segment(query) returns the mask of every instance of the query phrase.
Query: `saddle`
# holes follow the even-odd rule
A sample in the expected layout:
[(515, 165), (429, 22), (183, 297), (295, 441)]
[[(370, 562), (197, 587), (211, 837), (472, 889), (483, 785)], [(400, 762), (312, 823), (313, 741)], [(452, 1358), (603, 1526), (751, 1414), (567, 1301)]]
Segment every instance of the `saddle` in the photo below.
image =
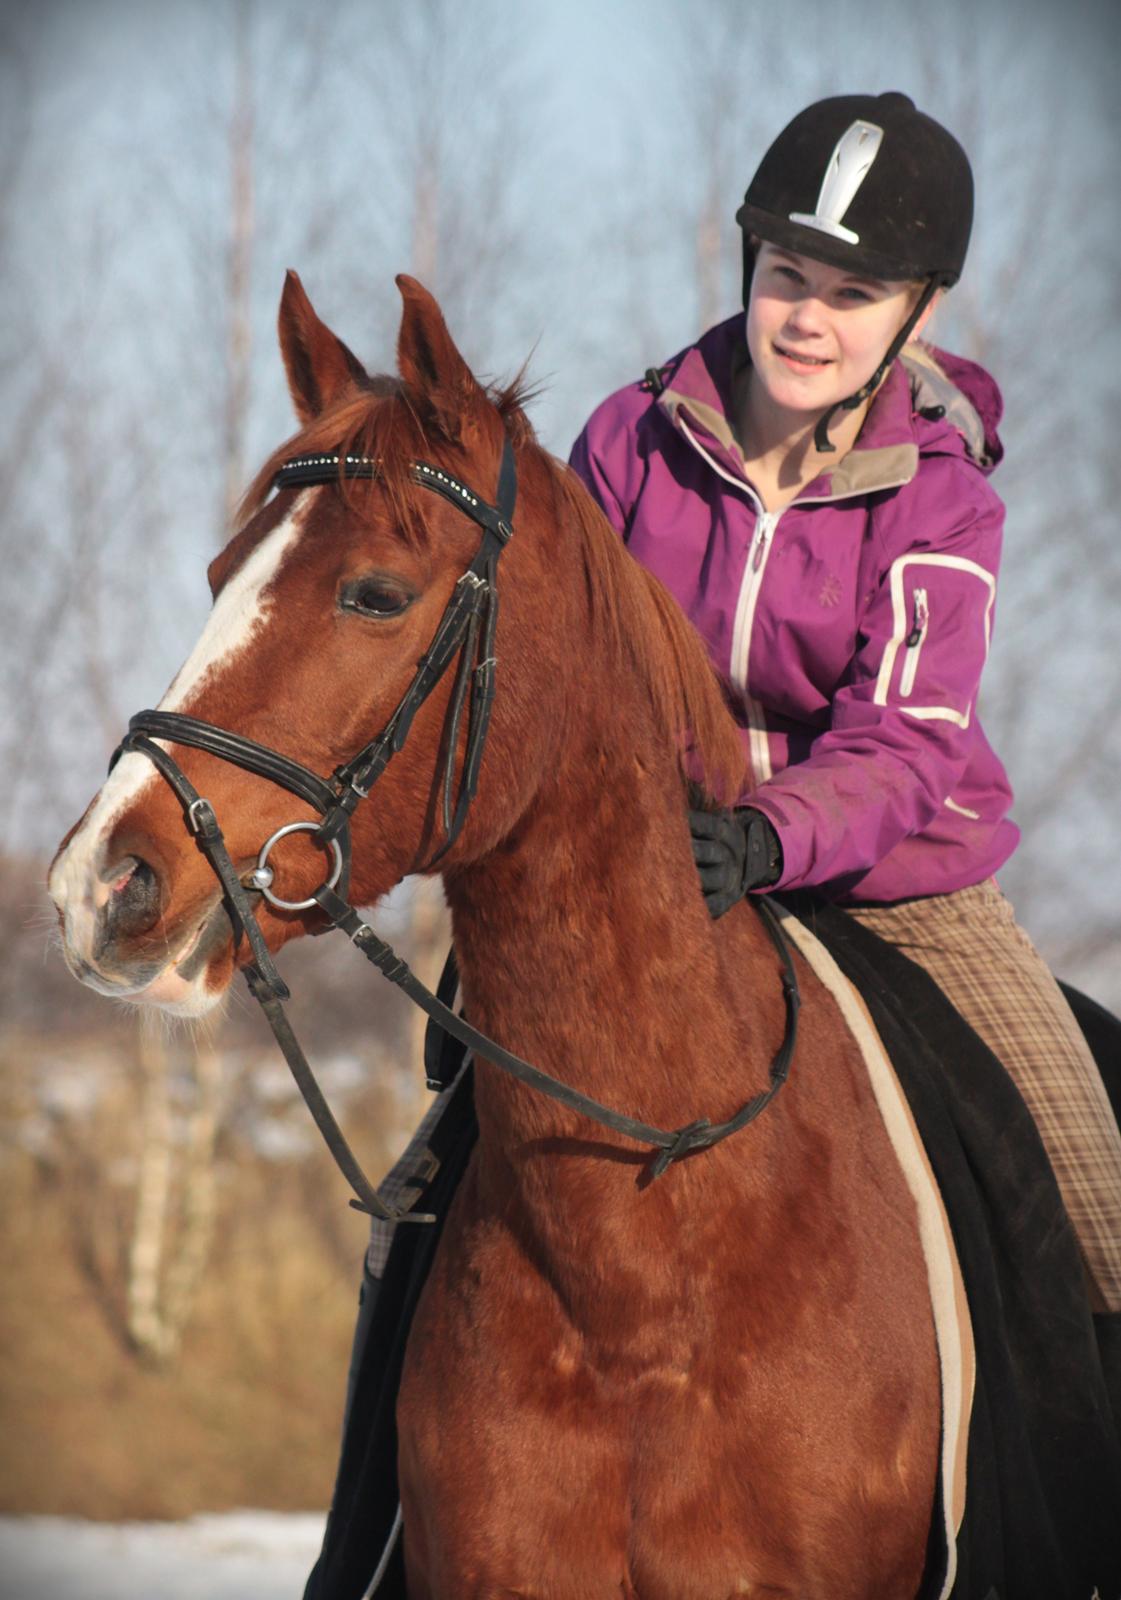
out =
[[(860, 994), (891, 1060), (939, 1185), (968, 1297), (976, 1355), (976, 1378), (965, 1455), (967, 1490), (956, 1542), (952, 1600), (1087, 1600), (1121, 1593), (1121, 1318), (1091, 1317), (1078, 1248), (1035, 1125), (1008, 1075), (924, 971), (841, 910), (798, 896), (778, 897), (809, 929)], [(471, 1065), (467, 1065), (428, 1144), (439, 1165), (416, 1204), (440, 1219), (429, 1228), (397, 1228), (381, 1287), (367, 1284), (336, 1486), (321, 1555), (305, 1590), (305, 1600), (362, 1600), (379, 1565), (378, 1600), (405, 1600), (405, 1575), (399, 1540), (393, 1541), (397, 1509), (395, 1401), (411, 1322), (437, 1246), (444, 1217), (477, 1138)], [(1063, 986), (1102, 1072), (1115, 1114), (1121, 1114), (1121, 1023), (1095, 1002)], [(946, 1594), (948, 1562), (942, 1507), (936, 1504), (921, 1600)], [(430, 1023), (425, 1058), (431, 1080), (450, 1084), (462, 1065), (462, 1050)]]

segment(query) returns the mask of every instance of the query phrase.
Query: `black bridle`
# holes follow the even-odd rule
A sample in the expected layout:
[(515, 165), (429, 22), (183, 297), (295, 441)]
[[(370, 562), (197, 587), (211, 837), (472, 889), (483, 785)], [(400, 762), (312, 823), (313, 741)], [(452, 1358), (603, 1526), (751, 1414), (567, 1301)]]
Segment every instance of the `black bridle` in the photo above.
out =
[[(765, 901), (754, 901), (783, 964), (782, 981), (787, 1019), (784, 1039), (771, 1065), (769, 1085), (722, 1125), (704, 1119), (667, 1131), (614, 1111), (511, 1054), (473, 1027), (427, 988), (347, 901), (351, 860), (350, 818), (407, 739), (415, 715), (459, 655), (459, 664), (451, 697), (441, 791), (444, 840), (428, 869), (445, 855), (459, 835), (476, 790), (495, 688), (498, 559), (511, 537), (517, 482), (512, 446), (505, 440), (494, 506), (442, 469), (417, 460), (409, 469), (412, 480), (456, 505), (483, 530), (476, 556), (457, 582), (431, 642), (403, 696), (381, 732), (326, 780), (280, 752), (204, 721), (173, 712), (146, 710), (134, 716), (110, 766), (126, 751), (149, 757), (180, 799), (188, 825), (222, 885), (236, 943), (244, 932), (253, 957), (244, 970), (251, 992), (262, 1007), (299, 1088), (336, 1161), (354, 1191), (353, 1207), (388, 1221), (433, 1221), (433, 1217), (388, 1206), (365, 1176), (339, 1128), (289, 1024), (282, 1003), (290, 993), (276, 969), (248, 896), (252, 888), (282, 910), (321, 908), (333, 926), (341, 928), (384, 977), (398, 985), (444, 1031), (524, 1083), (620, 1134), (655, 1147), (648, 1173), (652, 1180), (683, 1155), (714, 1145), (757, 1118), (786, 1080), (794, 1053), (800, 997), (791, 955), (775, 913)], [(264, 841), (247, 887), (233, 865), (217, 817), (158, 739), (201, 749), (287, 788), (322, 814), (322, 821), (289, 823)], [(275, 841), (292, 831), (305, 831), (334, 858), (329, 878), (305, 901), (284, 901), (274, 894), (267, 857)], [(273, 481), (277, 489), (338, 483), (342, 478), (375, 479), (379, 464), (366, 457), (300, 456), (282, 465)], [(464, 761), (455, 793), (455, 767), (465, 704), (468, 718)]]

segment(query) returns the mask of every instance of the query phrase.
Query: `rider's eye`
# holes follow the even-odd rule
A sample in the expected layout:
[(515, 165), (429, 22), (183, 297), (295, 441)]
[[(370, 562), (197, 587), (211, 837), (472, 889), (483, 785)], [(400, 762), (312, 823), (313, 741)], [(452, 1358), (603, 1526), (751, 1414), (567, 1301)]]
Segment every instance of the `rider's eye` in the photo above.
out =
[(395, 616), (403, 612), (412, 602), (414, 595), (398, 581), (387, 576), (376, 575), (347, 581), (340, 592), (339, 602), (342, 609), (373, 617), (386, 618)]

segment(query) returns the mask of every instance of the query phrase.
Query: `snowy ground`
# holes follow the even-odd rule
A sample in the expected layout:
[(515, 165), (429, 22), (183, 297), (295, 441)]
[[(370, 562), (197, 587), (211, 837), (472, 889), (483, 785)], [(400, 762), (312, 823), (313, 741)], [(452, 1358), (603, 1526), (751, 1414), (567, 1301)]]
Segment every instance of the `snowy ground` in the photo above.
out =
[(0, 1518), (0, 1600), (177, 1600), (300, 1600), (308, 1574), (319, 1551), (324, 1518), (317, 1514), (286, 1515), (245, 1511), (229, 1514), (199, 1516), (181, 1523), (141, 1523), (110, 1525), (48, 1517)]

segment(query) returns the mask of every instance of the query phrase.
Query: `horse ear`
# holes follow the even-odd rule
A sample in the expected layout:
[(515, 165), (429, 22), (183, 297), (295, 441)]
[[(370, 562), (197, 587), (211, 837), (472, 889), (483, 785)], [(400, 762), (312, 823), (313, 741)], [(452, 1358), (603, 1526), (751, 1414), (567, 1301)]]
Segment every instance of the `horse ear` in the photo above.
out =
[(402, 273), (395, 279), (404, 304), (398, 343), (398, 367), (417, 412), (435, 422), (440, 432), (453, 443), (459, 441), (463, 429), (486, 403), (485, 391), (475, 378), (452, 339), (436, 299), (416, 280)]
[(290, 269), (286, 274), (278, 318), (279, 339), (293, 402), (300, 421), (306, 424), (319, 415), (349, 387), (368, 384), (368, 375), (360, 362), (317, 316), (297, 274)]

